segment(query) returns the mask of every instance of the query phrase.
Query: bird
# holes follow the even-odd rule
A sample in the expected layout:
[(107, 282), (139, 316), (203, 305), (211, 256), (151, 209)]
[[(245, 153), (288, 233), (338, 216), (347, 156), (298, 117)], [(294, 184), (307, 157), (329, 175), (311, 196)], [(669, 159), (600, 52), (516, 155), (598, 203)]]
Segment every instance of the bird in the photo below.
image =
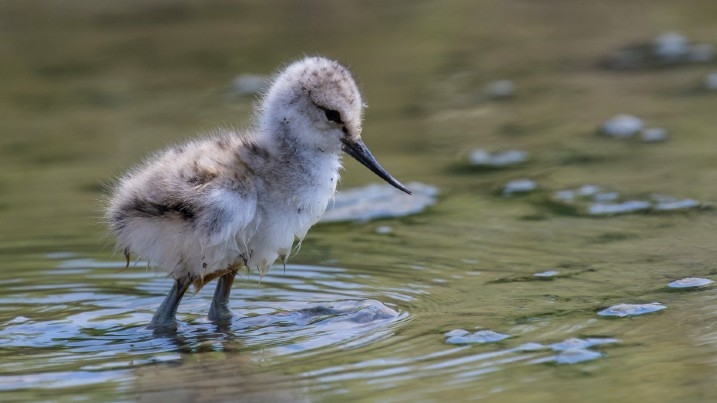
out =
[(411, 195), (410, 190), (382, 167), (361, 138), (365, 103), (349, 69), (337, 61), (320, 56), (310, 56), (291, 63), (274, 75), (267, 89), (261, 94), (252, 119), (245, 129), (218, 129), (151, 155), (144, 161), (112, 182), (105, 208), (105, 220), (116, 241), (116, 250), (123, 252), (128, 264), (132, 255), (169, 274), (174, 280), (171, 290), (156, 310), (147, 328), (158, 330), (177, 330), (176, 312), (185, 293), (193, 285), (196, 291), (214, 279), (218, 280), (208, 312), (208, 320), (217, 323), (227, 323), (234, 316), (228, 304), (232, 285), (239, 269), (256, 270), (263, 276), (278, 259), (285, 264), (295, 245), (299, 246), (309, 230), (321, 217), (334, 195), (342, 166), (342, 154), (346, 153), (398, 190)]

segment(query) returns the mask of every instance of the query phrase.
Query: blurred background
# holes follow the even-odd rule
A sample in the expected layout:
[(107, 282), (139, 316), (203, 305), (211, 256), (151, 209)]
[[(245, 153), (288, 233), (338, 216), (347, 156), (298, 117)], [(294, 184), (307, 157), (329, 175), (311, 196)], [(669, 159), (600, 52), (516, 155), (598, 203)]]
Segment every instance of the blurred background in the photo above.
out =
[[(715, 296), (709, 285), (675, 292), (667, 283), (687, 278), (715, 279), (715, 226), (717, 123), (717, 3), (693, 0), (397, 1), (89, 1), (3, 0), (0, 4), (0, 319), (0, 396), (3, 401), (139, 401), (170, 397), (185, 401), (409, 400), (602, 401), (608, 400), (701, 401), (716, 393)], [(235, 285), (232, 305), (238, 318), (229, 329), (216, 329), (204, 319), (211, 296), (209, 286), (179, 307), (183, 325), (176, 337), (156, 339), (143, 328), (170, 286), (170, 280), (138, 263), (125, 270), (102, 223), (103, 199), (110, 181), (154, 151), (219, 127), (248, 127), (259, 90), (281, 66), (306, 55), (324, 55), (350, 66), (367, 102), (363, 137), (382, 165), (403, 182), (417, 181), (434, 187), (439, 194), (421, 214), (367, 221), (321, 224), (313, 229), (285, 272), (278, 266), (260, 282), (256, 273)], [(597, 313), (613, 305), (655, 303), (668, 309), (645, 316), (607, 319)], [(340, 191), (378, 181), (370, 172), (347, 158)], [(504, 340), (481, 340), (482, 330), (510, 336)], [(555, 343), (569, 343), (568, 355)]]

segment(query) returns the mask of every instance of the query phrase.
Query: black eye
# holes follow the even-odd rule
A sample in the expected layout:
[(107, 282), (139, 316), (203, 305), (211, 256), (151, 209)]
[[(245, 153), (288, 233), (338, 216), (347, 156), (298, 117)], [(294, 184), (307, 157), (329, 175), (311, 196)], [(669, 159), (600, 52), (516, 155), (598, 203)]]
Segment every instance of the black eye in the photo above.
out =
[(326, 109), (324, 110), (327, 120), (337, 123), (343, 123), (341, 119), (341, 116), (339, 112), (335, 110)]

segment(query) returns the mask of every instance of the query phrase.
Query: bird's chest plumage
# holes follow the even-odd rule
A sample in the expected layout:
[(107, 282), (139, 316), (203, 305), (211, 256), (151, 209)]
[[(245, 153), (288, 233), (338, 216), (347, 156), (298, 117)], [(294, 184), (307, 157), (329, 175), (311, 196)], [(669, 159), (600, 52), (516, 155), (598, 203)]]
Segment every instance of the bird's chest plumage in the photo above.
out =
[(262, 272), (278, 258), (287, 257), (296, 239), (303, 240), (309, 230), (322, 216), (329, 202), (333, 198), (339, 176), (340, 161), (337, 156), (325, 156), (328, 158), (316, 159), (309, 166), (286, 166), (273, 172), (284, 176), (281, 182), (273, 181), (271, 186), (261, 186), (258, 201), (256, 231), (249, 243), (249, 267), (258, 267)]
[(329, 202), (334, 196), (340, 165), (337, 156), (326, 156), (326, 158), (313, 160), (310, 166), (302, 168), (304, 175), (297, 175), (291, 186), (291, 197), (282, 199), (286, 202), (286, 216), (290, 232), (299, 239), (303, 239), (310, 227), (314, 225), (322, 216)]

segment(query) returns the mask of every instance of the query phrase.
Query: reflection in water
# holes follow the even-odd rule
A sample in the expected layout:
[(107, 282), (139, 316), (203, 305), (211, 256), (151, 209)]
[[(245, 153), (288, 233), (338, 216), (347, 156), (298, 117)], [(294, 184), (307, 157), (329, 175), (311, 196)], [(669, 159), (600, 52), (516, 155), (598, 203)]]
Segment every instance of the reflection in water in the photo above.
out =
[[(130, 378), (139, 380), (139, 391), (179, 393), (178, 385), (183, 385), (191, 395), (221, 378), (233, 392), (251, 385), (260, 395), (262, 387), (255, 382), (238, 384), (224, 373), (223, 364), (210, 370), (201, 365), (203, 358), (212, 361), (215, 354), (225, 357), (233, 369), (229, 375), (242, 371), (233, 364), (256, 367), (265, 358), (306, 352), (331, 346), (348, 349), (370, 344), (390, 336), (394, 327), (407, 318), (406, 313), (400, 313), (376, 300), (360, 299), (364, 293), (360, 284), (350, 284), (351, 278), (342, 269), (305, 266), (287, 266), (287, 274), (279, 277), (266, 276), (243, 293), (244, 298), (232, 300), (237, 315), (230, 324), (218, 326), (200, 315), (209, 298), (202, 292), (187, 301), (188, 313), (176, 331), (160, 334), (144, 328), (167, 280), (148, 273), (139, 276), (131, 271), (105, 273), (107, 268), (116, 269), (119, 263), (74, 258), (61, 261), (58, 266), (64, 274), (81, 275), (94, 281), (105, 279), (143, 280), (136, 290), (128, 289), (126, 294), (99, 293), (89, 284), (67, 284), (54, 287), (37, 287), (34, 291), (46, 293), (43, 297), (18, 299), (14, 295), (0, 302), (7, 305), (27, 304), (31, 306), (61, 305), (81, 307), (80, 311), (58, 320), (44, 320), (18, 316), (2, 325), (0, 341), (5, 348), (26, 349), (22, 362), (7, 363), (1, 368), (3, 373), (11, 373), (13, 367), (21, 365), (23, 370), (43, 373), (38, 376), (6, 376), (2, 378), (4, 389), (60, 388), (112, 381), (123, 383)], [(173, 379), (171, 384), (154, 384), (144, 374), (154, 374), (162, 379)], [(144, 369), (144, 365), (167, 362), (173, 365)], [(168, 378), (162, 378), (165, 370), (176, 374)], [(243, 380), (263, 377), (259, 376), (242, 376)], [(143, 296), (142, 288), (155, 295)], [(51, 360), (46, 359), (47, 351), (53, 351)], [(32, 287), (14, 288), (32, 292)], [(207, 377), (207, 372), (217, 371), (215, 376)], [(201, 370), (204, 375), (191, 374), (195, 370)], [(69, 378), (67, 370), (75, 371)], [(132, 376), (135, 371), (143, 376)]]
[[(246, 401), (255, 402), (290, 402), (312, 401), (301, 388), (297, 388), (289, 376), (283, 375), (279, 372), (262, 369), (261, 365), (241, 354), (209, 355), (185, 354), (176, 362), (171, 365), (164, 365), (149, 367), (141, 367), (132, 373), (135, 382), (130, 386), (132, 393), (136, 393), (140, 402), (174, 401), (185, 402), (205, 401), (220, 402)], [(167, 380), (171, 380), (172, 387), (167, 387)]]
[[(500, 370), (546, 363), (576, 364), (604, 357), (603, 346), (619, 342), (610, 338), (572, 338), (544, 343), (530, 337), (536, 330), (535, 325), (512, 327), (508, 335), (486, 330), (473, 332), (457, 329), (445, 333), (445, 347), (436, 349), (441, 334), (424, 335), (403, 346), (402, 328), (415, 319), (376, 300), (364, 299), (368, 292), (364, 276), (355, 276), (340, 268), (290, 265), (284, 275), (278, 270), (258, 281), (245, 281), (231, 304), (237, 315), (228, 325), (218, 326), (203, 316), (211, 295), (201, 292), (188, 299), (179, 328), (170, 333), (156, 334), (145, 326), (169, 279), (158, 278), (154, 273), (115, 272), (120, 263), (73, 257), (62, 259), (57, 266), (66, 275), (80, 275), (94, 282), (103, 279), (134, 280), (135, 289), (123, 294), (97, 293), (89, 283), (36, 289), (50, 294), (23, 301), (34, 306), (57, 304), (82, 307), (81, 311), (58, 320), (44, 320), (18, 316), (2, 325), (0, 340), (8, 349), (26, 349), (22, 362), (8, 362), (0, 368), (6, 374), (21, 366), (23, 371), (37, 372), (37, 376), (2, 376), (3, 389), (10, 391), (67, 388), (80, 386), (119, 393), (128, 389), (145, 399), (231, 400), (237, 396), (276, 401), (302, 399), (307, 387), (335, 392), (343, 383), (360, 381), (384, 390), (412, 379), (440, 378), (442, 383), (436, 390), (473, 381)], [(352, 362), (337, 364), (323, 358), (329, 350), (339, 357), (350, 351), (382, 343), (392, 345), (394, 352)], [(430, 298), (423, 289), (409, 287), (404, 289), (383, 290), (396, 301), (412, 301), (419, 295)], [(307, 368), (292, 372), (293, 376), (282, 370), (284, 362), (300, 359), (308, 364)], [(590, 321), (572, 330), (584, 331), (596, 324)], [(513, 282), (536, 283), (530, 275)], [(494, 344), (493, 348), (476, 349), (473, 344)], [(11, 305), (21, 302), (11, 297), (2, 302)], [(32, 287), (16, 288), (32, 292)], [(46, 360), (49, 351), (53, 360)]]

